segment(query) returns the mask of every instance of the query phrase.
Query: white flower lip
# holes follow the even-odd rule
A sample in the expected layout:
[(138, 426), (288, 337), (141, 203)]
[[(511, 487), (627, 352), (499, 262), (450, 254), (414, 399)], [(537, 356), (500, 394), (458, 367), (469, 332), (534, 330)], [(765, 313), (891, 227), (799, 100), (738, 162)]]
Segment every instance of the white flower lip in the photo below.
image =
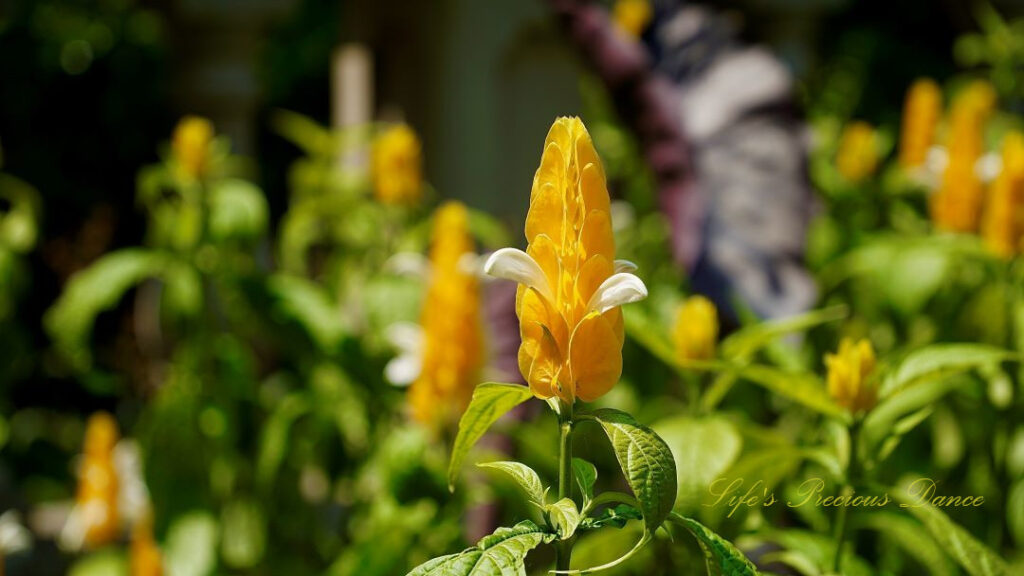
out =
[(547, 279), (538, 263), (527, 253), (514, 248), (503, 248), (493, 253), (487, 260), (484, 266), (484, 272), (489, 275), (514, 281), (535, 289), (550, 302), (554, 302), (555, 298)]
[(612, 308), (644, 299), (648, 294), (646, 286), (640, 278), (630, 273), (621, 272), (612, 275), (601, 284), (591, 297), (587, 306), (587, 313), (597, 312), (602, 314)]
[(419, 377), (422, 369), (422, 355), (424, 335), (421, 328), (417, 325), (406, 322), (392, 324), (386, 330), (385, 336), (388, 341), (399, 350), (399, 354), (385, 365), (385, 376), (388, 381), (397, 386), (408, 386)]
[(627, 272), (631, 273), (638, 270), (638, 266), (634, 263), (628, 260), (622, 259), (618, 259), (614, 261), (614, 273)]

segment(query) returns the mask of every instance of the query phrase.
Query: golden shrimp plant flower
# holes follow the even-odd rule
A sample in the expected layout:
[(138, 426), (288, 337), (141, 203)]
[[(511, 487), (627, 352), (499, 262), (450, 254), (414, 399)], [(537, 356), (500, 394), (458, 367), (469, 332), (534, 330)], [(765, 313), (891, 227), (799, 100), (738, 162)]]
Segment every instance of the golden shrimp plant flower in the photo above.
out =
[(1021, 241), (1024, 236), (1024, 134), (1012, 130), (1004, 138), (1002, 148), (1002, 168), (991, 188), (982, 222), (981, 233), (986, 245), (992, 252), (1005, 259), (1011, 258), (1021, 249)]
[(615, 245), (612, 229), (610, 203), (603, 167), (584, 124), (578, 117), (556, 119), (547, 135), (539, 167), (535, 174), (525, 228), (527, 251), (507, 247), (492, 254), (484, 266), (486, 274), (519, 282), (516, 303), (521, 339), (518, 357), (519, 368), (535, 396), (544, 399), (556, 397), (571, 405), (577, 397), (590, 402), (608, 392), (621, 376), (624, 333), (621, 305), (640, 300), (648, 295), (644, 283), (632, 273), (636, 267), (628, 262), (615, 260)]
[(130, 549), (130, 576), (162, 576), (163, 572), (161, 551), (154, 538), (152, 520), (148, 517), (136, 523), (132, 530)]
[(837, 169), (848, 180), (852, 182), (860, 182), (871, 176), (875, 172), (878, 162), (878, 147), (875, 129), (868, 123), (861, 121), (856, 121), (847, 125), (842, 132), (839, 143), (836, 160)]
[(907, 93), (904, 105), (900, 138), (899, 162), (905, 169), (916, 168), (924, 164), (934, 140), (935, 133), (942, 109), (942, 93), (937, 83), (931, 79), (924, 78), (916, 80)]
[(977, 81), (964, 89), (956, 98), (951, 112), (948, 147), (948, 160), (940, 189), (931, 197), (930, 206), (932, 219), (939, 229), (957, 232), (975, 232), (978, 228), (984, 196), (983, 184), (977, 172), (977, 164), (984, 151), (983, 135), (986, 121), (995, 104), (995, 94), (993, 88), (985, 82)]
[(420, 140), (412, 128), (405, 124), (396, 124), (385, 128), (374, 139), (371, 152), (371, 178), (375, 197), (380, 203), (395, 205), (407, 205), (414, 204), (421, 198), (423, 185), (422, 176), (422, 154)]
[(696, 295), (686, 299), (678, 310), (673, 335), (677, 356), (682, 360), (709, 360), (714, 358), (719, 329), (718, 315), (715, 305), (704, 296)]
[(856, 414), (871, 410), (877, 402), (877, 382), (873, 379), (876, 362), (875, 354), (871, 343), (866, 339), (855, 341), (845, 337), (840, 343), (838, 351), (833, 354), (826, 354), (825, 361), (827, 372), (827, 383), (829, 395), (841, 406)]
[(171, 145), (174, 160), (182, 173), (190, 179), (198, 179), (207, 171), (210, 146), (214, 136), (213, 124), (205, 118), (194, 116), (186, 116), (180, 120), (173, 132)]
[(118, 504), (119, 481), (114, 459), (114, 449), (119, 437), (117, 425), (111, 414), (100, 412), (89, 417), (86, 429), (83, 454), (76, 497), (74, 519), (69, 521), (74, 526), (75, 538), (88, 547), (96, 547), (112, 541), (117, 537), (120, 527)]
[(392, 336), (401, 347), (404, 339), (407, 353), (388, 365), (388, 379), (400, 384), (410, 382), (409, 401), (413, 418), (431, 427), (441, 425), (464, 410), (472, 395), (483, 359), (483, 332), (480, 315), (480, 301), (474, 245), (469, 230), (467, 209), (460, 203), (450, 202), (441, 206), (435, 214), (429, 260), (429, 281), (418, 328), (396, 327), (412, 334)]

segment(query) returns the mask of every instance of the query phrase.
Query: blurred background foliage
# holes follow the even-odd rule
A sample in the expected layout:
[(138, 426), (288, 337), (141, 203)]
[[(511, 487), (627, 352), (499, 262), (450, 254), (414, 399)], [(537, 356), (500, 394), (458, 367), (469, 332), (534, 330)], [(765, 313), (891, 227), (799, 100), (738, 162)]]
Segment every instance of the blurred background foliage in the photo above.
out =
[[(872, 485), (894, 486), (919, 475), (936, 478), (945, 493), (985, 495), (985, 508), (946, 510), (976, 539), (1020, 569), (1024, 542), (1024, 377), (1009, 351), (1024, 350), (1024, 308), (1020, 259), (999, 257), (977, 235), (937, 233), (928, 202), (942, 176), (913, 177), (898, 162), (905, 92), (918, 77), (933, 78), (941, 88), (944, 118), (959, 93), (978, 79), (989, 81), (998, 103), (981, 129), (982, 153), (1000, 158), (1005, 135), (1021, 128), (1024, 15), (1019, 3), (733, 0), (710, 3), (738, 25), (746, 41), (769, 44), (794, 73), (811, 148), (807, 169), (818, 195), (806, 255), (820, 292), (817, 311), (772, 324), (760, 323), (737, 302), (740, 326), (724, 326), (711, 353), (686, 358), (683, 324), (709, 322), (669, 249), (670, 224), (660, 212), (652, 175), (603, 86), (582, 63), (543, 2), (455, 0), (414, 3), (361, 0), (150, 0), (6, 0), (0, 8), (0, 509), (21, 515), (0, 517), (0, 556), (10, 574), (147, 574), (147, 546), (156, 547), (166, 574), (399, 574), (432, 556), (460, 549), (508, 519), (534, 513), (513, 498), (516, 486), (477, 472), (450, 494), (444, 476), (454, 421), (432, 428), (410, 419), (406, 391), (389, 381), (389, 367), (407, 343), (394, 328), (420, 323), (434, 208), (445, 198), (469, 205), (468, 229), (480, 254), (517, 242), (543, 135), (555, 115), (582, 114), (606, 163), (620, 255), (638, 264), (651, 298), (628, 313), (624, 382), (599, 403), (629, 411), (666, 437), (681, 465), (678, 507), (734, 541), (767, 572), (824, 574), (830, 561), (832, 512), (818, 507), (739, 511), (699, 505), (712, 480), (728, 473), (792, 496), (805, 477), (823, 477), (838, 488), (853, 454), (862, 453)], [(917, 517), (887, 509), (852, 517), (848, 574), (956, 574), (987, 554), (941, 536), (958, 533), (945, 516)], [(853, 440), (825, 400), (825, 357), (843, 337), (868, 338), (878, 353), (882, 401)], [(554, 418), (527, 404), (484, 445), (481, 455), (513, 453), (550, 479), (556, 474)], [(109, 538), (73, 537), (75, 512), (97, 496), (77, 480), (87, 461), (137, 489), (110, 514), (132, 517)], [(422, 172), (409, 201), (389, 201), (366, 165), (383, 135), (399, 124), (415, 128), (415, 147), (405, 151)], [(371, 119), (340, 127), (334, 65), (338, 46), (357, 42), (371, 53)], [(616, 573), (703, 573), (700, 549), (662, 537)], [(581, 567), (613, 560), (637, 537), (628, 527), (594, 532), (578, 543), (575, 558)], [(598, 433), (580, 434), (575, 453), (597, 464), (604, 488), (624, 489)], [(109, 447), (92, 455), (85, 445), (90, 414), (112, 413), (120, 431)], [(491, 358), (502, 355), (501, 287), (485, 283)], [(491, 361), (478, 378), (517, 379), (500, 361)], [(529, 563), (540, 574), (551, 560), (542, 549)]]

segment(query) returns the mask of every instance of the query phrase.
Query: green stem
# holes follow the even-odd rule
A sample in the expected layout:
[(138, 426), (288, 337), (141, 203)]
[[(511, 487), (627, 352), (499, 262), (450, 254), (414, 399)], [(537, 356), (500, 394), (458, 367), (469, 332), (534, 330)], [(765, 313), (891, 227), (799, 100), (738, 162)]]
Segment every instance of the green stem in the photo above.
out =
[[(563, 403), (559, 419), (560, 431), (559, 476), (558, 488), (559, 492), (559, 500), (572, 497), (572, 485), (574, 481), (572, 465), (572, 450), (571, 435), (573, 424), (572, 406)], [(573, 543), (573, 537), (565, 540), (558, 541), (555, 546), (556, 556), (556, 571), (569, 570)]]
[[(850, 426), (850, 460), (847, 468), (845, 481), (842, 487), (840, 495), (844, 500), (854, 493), (853, 484), (859, 469), (858, 464), (858, 443), (859, 421)], [(841, 574), (843, 546), (847, 535), (847, 505), (841, 505), (837, 511), (835, 523), (835, 549), (833, 567), (834, 572)]]

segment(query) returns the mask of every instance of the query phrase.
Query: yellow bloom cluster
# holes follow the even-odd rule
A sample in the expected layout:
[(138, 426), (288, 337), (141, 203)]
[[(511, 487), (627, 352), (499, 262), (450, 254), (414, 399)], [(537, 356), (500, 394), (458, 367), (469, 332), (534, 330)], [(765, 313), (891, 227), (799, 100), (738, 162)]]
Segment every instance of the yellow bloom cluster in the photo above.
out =
[(989, 84), (979, 81), (970, 85), (959, 94), (954, 102), (950, 118), (949, 140), (948, 147), (949, 159), (940, 189), (932, 196), (930, 206), (933, 221), (940, 229), (959, 232), (972, 232), (977, 231), (984, 197), (983, 184), (976, 173), (975, 165), (984, 151), (983, 134), (985, 123), (995, 104), (995, 92)]
[(172, 151), (174, 159), (181, 173), (191, 179), (198, 179), (204, 174), (208, 166), (209, 147), (214, 135), (213, 124), (205, 118), (194, 116), (186, 116), (179, 121), (172, 135)]
[(420, 422), (433, 425), (442, 423), (450, 416), (461, 414), (471, 398), (483, 355), (483, 342), (478, 281), (468, 257), (474, 256), (473, 241), (469, 232), (467, 210), (461, 203), (450, 202), (440, 206), (435, 215), (430, 253), (430, 281), (421, 315), (424, 343), (421, 372), (411, 386), (409, 394), (413, 416)]
[(683, 360), (708, 360), (714, 358), (719, 329), (717, 310), (712, 302), (703, 296), (696, 295), (687, 298), (679, 308), (673, 333), (673, 339), (678, 357)]
[(875, 172), (879, 160), (878, 147), (875, 129), (868, 123), (861, 121), (856, 121), (845, 126), (838, 147), (836, 161), (837, 169), (848, 180), (852, 182), (860, 182), (869, 177)]
[(900, 141), (899, 162), (905, 168), (914, 168), (920, 166), (925, 162), (929, 149), (933, 145), (936, 128), (942, 111), (942, 93), (937, 83), (930, 79), (925, 78), (915, 81), (907, 93), (904, 105)]
[(421, 144), (417, 135), (407, 124), (397, 124), (386, 128), (376, 137), (372, 145), (371, 172), (374, 194), (377, 200), (384, 204), (401, 205), (415, 204), (421, 198), (423, 185), (422, 178), (422, 161)]
[(118, 504), (118, 479), (113, 458), (113, 451), (119, 437), (117, 425), (111, 414), (100, 412), (91, 416), (87, 424), (84, 445), (84, 451), (76, 497), (76, 506), (79, 512), (84, 530), (83, 543), (89, 547), (96, 547), (112, 541), (118, 536), (119, 527)]
[(1004, 258), (1011, 258), (1021, 249), (1024, 238), (1024, 136), (1019, 132), (1010, 132), (1004, 138), (1002, 148), (1002, 169), (990, 190), (981, 227), (981, 234), (987, 246), (996, 254)]
[(522, 342), (518, 357), (520, 369), (535, 395), (544, 399), (556, 396), (571, 405), (576, 397), (591, 402), (609, 391), (621, 375), (624, 332), (621, 305), (647, 297), (646, 286), (631, 272), (636, 266), (624, 261), (616, 261), (609, 199), (603, 167), (584, 124), (577, 118), (558, 118), (548, 132), (539, 168), (535, 174), (525, 229), (528, 251), (505, 248), (494, 253), (484, 268), (489, 274), (519, 282), (516, 304)]
[(836, 354), (826, 354), (825, 359), (827, 370), (827, 382), (829, 395), (840, 405), (855, 413), (870, 411), (877, 402), (877, 384), (872, 378), (876, 362), (874, 351), (869, 341), (864, 338), (856, 342), (847, 338), (843, 338)]
[(640, 37), (652, 19), (653, 11), (649, 0), (617, 0), (612, 10), (612, 16), (613, 20), (618, 27), (630, 36), (635, 38)]

